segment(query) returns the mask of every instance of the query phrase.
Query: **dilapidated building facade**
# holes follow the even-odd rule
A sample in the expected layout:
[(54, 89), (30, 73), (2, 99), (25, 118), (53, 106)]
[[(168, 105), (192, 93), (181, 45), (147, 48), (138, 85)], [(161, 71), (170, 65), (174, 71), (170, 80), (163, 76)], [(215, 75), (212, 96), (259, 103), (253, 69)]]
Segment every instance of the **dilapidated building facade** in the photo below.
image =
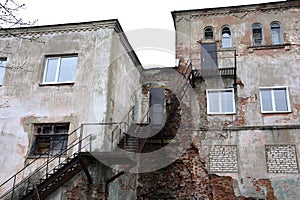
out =
[(195, 91), (198, 95), (200, 110), (200, 119), (199, 130), (195, 145), (201, 144), (199, 149), (200, 157), (205, 164), (209, 179), (210, 189), (214, 199), (236, 199), (246, 197), (261, 199), (299, 199), (299, 165), (298, 158), (300, 151), (299, 122), (299, 76), (298, 67), (300, 63), (299, 28), (299, 11), (300, 1), (284, 1), (264, 4), (172, 12), (176, 31), (176, 55), (180, 62), (179, 70), (184, 71), (188, 65), (194, 70), (195, 86)]
[(8, 180), (1, 185), (2, 198), (23, 199), (204, 199), (299, 199), (299, 165), (298, 158), (300, 151), (300, 87), (298, 67), (300, 63), (299, 28), (300, 0), (251, 5), (180, 11), (172, 11), (176, 34), (176, 55), (179, 65), (173, 68), (142, 69), (117, 20), (47, 26), (5, 30), (1, 32), (0, 47), (0, 90), (1, 94), (0, 111), (1, 144), (0, 161), (3, 168), (0, 173), (1, 182)]
[[(44, 174), (60, 162), (77, 152), (82, 148), (88, 148), (83, 142), (79, 145), (78, 141), (94, 142), (87, 151), (107, 151), (112, 148), (112, 130), (122, 125), (114, 122), (129, 122), (129, 118), (124, 121), (123, 117), (128, 115), (129, 110), (138, 112), (138, 107), (132, 108), (137, 104), (141, 77), (142, 67), (117, 20), (103, 21), (57, 25), (1, 30), (0, 34), (1, 82), (0, 91), (1, 95), (0, 112), (1, 142), (0, 161), (2, 168), (0, 175), (1, 183), (8, 180), (1, 188), (1, 194), (14, 186), (14, 190), (6, 194), (8, 198), (19, 198), (39, 183), (25, 178), (34, 174), (31, 179), (39, 180), (43, 178), (48, 178), (49, 174)], [(71, 166), (76, 170), (76, 160), (73, 160), (75, 165)], [(69, 175), (65, 180), (70, 179), (74, 174)], [(40, 168), (43, 173), (34, 171)], [(40, 198), (45, 199), (41, 193)], [(34, 198), (29, 196), (28, 200)]]

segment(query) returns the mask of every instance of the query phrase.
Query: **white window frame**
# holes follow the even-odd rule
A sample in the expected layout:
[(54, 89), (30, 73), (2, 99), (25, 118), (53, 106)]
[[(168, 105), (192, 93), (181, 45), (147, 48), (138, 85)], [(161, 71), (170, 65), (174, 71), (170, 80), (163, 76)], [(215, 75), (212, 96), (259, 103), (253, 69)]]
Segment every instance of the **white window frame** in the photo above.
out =
[[(66, 56), (59, 56), (47, 57), (44, 70), (43, 79), (43, 84), (53, 84), (70, 83), (74, 83), (75, 81), (75, 77), (74, 80), (68, 81), (59, 81), (59, 76), (61, 64), (61, 60), (64, 58), (68, 58), (75, 57), (77, 58), (77, 63), (78, 61), (78, 55), (70, 55)], [(58, 60), (57, 62), (55, 78), (55, 81), (46, 81), (46, 77), (48, 70), (48, 61), (52, 59), (56, 59)], [(76, 62), (75, 71), (75, 76), (76, 78), (76, 74), (77, 64)]]
[[(223, 28), (222, 26), (221, 32), (222, 44), (222, 48), (232, 48), (232, 39), (231, 28), (228, 26), (224, 26)], [(224, 43), (224, 39), (227, 38), (224, 36), (227, 36), (228, 35), (228, 37), (229, 45), (224, 45), (227, 43)], [(229, 30), (229, 33), (224, 33), (223, 33), (226, 28), (230, 29)], [(224, 34), (228, 34), (226, 35)]]
[(2, 66), (0, 66), (0, 70), (3, 71), (2, 76), (0, 76), (0, 86), (4, 85), (3, 84), (3, 82), (6, 71), (7, 58), (0, 58), (1, 63), (2, 62), (4, 62), (6, 63)]
[[(276, 21), (275, 21), (271, 23), (270, 26), (270, 31), (271, 35), (272, 45), (278, 45), (283, 43), (283, 40), (282, 27), (280, 23)], [(276, 36), (278, 37), (278, 41), (275, 40), (275, 42), (273, 36), (274, 36), (273, 33), (274, 25), (278, 25), (278, 27), (276, 27)]]
[[(286, 113), (291, 112), (290, 100), (289, 95), (289, 91), (288, 86), (276, 86), (274, 87), (260, 87), (259, 89), (260, 99), (261, 113)], [(285, 93), (287, 102), (287, 110), (285, 111), (277, 111), (275, 106), (275, 104), (274, 90), (278, 89), (285, 89)], [(261, 93), (262, 90), (270, 90), (271, 92), (272, 110), (273, 111), (267, 111), (263, 110), (263, 99)]]
[[(207, 113), (210, 114), (234, 114), (236, 113), (235, 100), (234, 90), (233, 88), (229, 88), (227, 89), (208, 89), (206, 90), (207, 100)], [(219, 111), (217, 112), (211, 112), (210, 109), (210, 102), (209, 97), (210, 99), (209, 93), (212, 92), (219, 92), (219, 97), (220, 99), (221, 97), (222, 92), (226, 92), (224, 91), (231, 91), (232, 97), (232, 103), (233, 111), (231, 112), (222, 112), (222, 104), (220, 100), (219, 103)]]

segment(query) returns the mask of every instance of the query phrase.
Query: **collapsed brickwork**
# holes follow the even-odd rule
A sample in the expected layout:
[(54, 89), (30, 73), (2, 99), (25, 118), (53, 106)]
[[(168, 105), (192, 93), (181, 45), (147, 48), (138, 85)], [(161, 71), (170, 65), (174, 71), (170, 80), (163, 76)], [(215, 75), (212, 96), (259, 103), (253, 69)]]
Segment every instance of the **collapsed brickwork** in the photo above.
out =
[[(182, 11), (172, 11), (176, 32), (176, 58), (180, 60), (179, 71), (184, 72), (188, 66), (193, 68), (195, 77), (195, 91), (197, 95), (200, 109), (200, 118), (199, 131), (195, 140), (201, 148), (208, 172), (213, 199), (299, 199), (299, 192), (293, 188), (298, 187), (299, 173), (298, 160), (295, 155), (299, 155), (299, 112), (298, 105), (299, 95), (296, 94), (300, 86), (292, 79), (296, 80), (299, 73), (294, 71), (294, 67), (299, 64), (299, 37), (296, 33), (299, 21), (295, 14), (299, 11), (300, 1), (284, 1), (257, 5), (240, 6)], [(263, 91), (276, 88), (290, 88), (287, 102), (291, 107), (286, 106), (286, 112), (278, 111), (266, 111), (262, 104), (264, 100)], [(219, 104), (219, 109), (211, 106), (216, 104), (212, 95), (218, 92), (219, 96), (223, 92), (232, 92), (233, 106), (236, 110), (224, 111), (218, 110), (223, 106)], [(261, 40), (256, 40), (256, 27), (261, 28)], [(278, 35), (278, 41), (273, 35)], [(273, 30), (277, 28), (277, 33)]]
[[(21, 134), (19, 138), (26, 138), (22, 143), (18, 142), (18, 160), (24, 161), (23, 155), (27, 153), (30, 145), (32, 124), (40, 123), (69, 122), (74, 129), (91, 118), (95, 121), (106, 121), (123, 120), (131, 106), (136, 109), (138, 120), (143, 121), (149, 110), (150, 88), (165, 88), (165, 113), (167, 117), (164, 127), (160, 130), (143, 145), (142, 153), (149, 153), (164, 149), (171, 155), (161, 155), (160, 160), (172, 160), (176, 154), (177, 158), (157, 169), (138, 174), (109, 169), (97, 161), (87, 168), (93, 179), (93, 184), (84, 172), (80, 173), (50, 196), (49, 199), (66, 199), (70, 200), (93, 199), (233, 199), (241, 200), (252, 199), (300, 199), (300, 177), (299, 173), (300, 137), (299, 69), (295, 66), (299, 66), (299, 35), (298, 31), (300, 2), (296, 0), (244, 6), (172, 12), (176, 31), (176, 58), (180, 60), (178, 68), (152, 69), (147, 70), (135, 69), (138, 60), (129, 61), (133, 54), (128, 55), (116, 60), (123, 51), (121, 43), (118, 52), (114, 52), (107, 64), (113, 63), (106, 78), (101, 77), (102, 70), (97, 71), (94, 83), (90, 82), (92, 103), (79, 92), (80, 88), (89, 88), (84, 81), (76, 84), (56, 86), (38, 85), (37, 74), (33, 91), (39, 90), (44, 94), (40, 97), (48, 102), (46, 108), (40, 103), (41, 114), (33, 112), (34, 104), (23, 105), (24, 95), (31, 95), (25, 87), (20, 89), (20, 102), (15, 105), (13, 100), (17, 92), (8, 84), (1, 88), (6, 96), (7, 101), (2, 108), (4, 114), (14, 111), (14, 107), (22, 107), (19, 111), (22, 119), (15, 118), (14, 123), (21, 121), (24, 130), (15, 131), (17, 125), (8, 123), (7, 118), (3, 124), (5, 140), (12, 136), (11, 130)], [(84, 32), (89, 32), (95, 28), (77, 30), (73, 24), (71, 29), (76, 29), (75, 33), (69, 33), (62, 30), (55, 33), (57, 38), (52, 38), (50, 42), (74, 42), (64, 39), (70, 36), (81, 38)], [(107, 44), (96, 48), (111, 50), (110, 36), (114, 34), (105, 28), (97, 33)], [(94, 138), (98, 137), (95, 150), (100, 144), (106, 148), (113, 142), (102, 138), (102, 134), (96, 128)], [(89, 70), (84, 67), (92, 64), (85, 64), (82, 58), (79, 70), (84, 71), (82, 80), (92, 76)], [(152, 159), (141, 160), (140, 168), (157, 164), (157, 156)], [(56, 45), (49, 46), (47, 51), (39, 44), (36, 48), (56, 55)], [(96, 53), (88, 52), (79, 45), (75, 44), (79, 54), (85, 52), (89, 58)], [(1, 40), (2, 46), (17, 48), (18, 44), (14, 41), (5, 42)], [(100, 105), (101, 101), (93, 99), (96, 94), (98, 99), (103, 99), (102, 105), (107, 105), (107, 113), (95, 105)], [(96, 57), (98, 69), (103, 67), (103, 59)], [(278, 101), (282, 111), (273, 106), (271, 112), (268, 107)], [(266, 92), (273, 101), (264, 104)], [(73, 105), (80, 108), (89, 107), (89, 109), (73, 111)], [(116, 80), (123, 74), (127, 74), (129, 79)], [(62, 49), (60, 53), (69, 54), (71, 49)], [(14, 169), (23, 167), (19, 163), (14, 163)], [(71, 97), (75, 90), (80, 97), (76, 98)], [(57, 98), (64, 100), (62, 105), (56, 103)], [(9, 72), (6, 81), (13, 76), (13, 72)], [(276, 91), (284, 95), (276, 99)], [(111, 139), (107, 127), (105, 137)], [(136, 89), (141, 80), (143, 87)], [(91, 43), (89, 49), (93, 49), (95, 44)], [(23, 55), (31, 55), (26, 50)], [(36, 52), (36, 57), (44, 56)], [(124, 64), (123, 60), (128, 60), (129, 64)], [(9, 79), (18, 82), (22, 79)], [(229, 44), (228, 39), (229, 32), (231, 39)], [(31, 65), (38, 67), (41, 63)], [(51, 109), (54, 105), (56, 113)], [(45, 33), (44, 38), (49, 39)], [(5, 57), (11, 56), (5, 53)], [(8, 124), (10, 128), (4, 128)]]

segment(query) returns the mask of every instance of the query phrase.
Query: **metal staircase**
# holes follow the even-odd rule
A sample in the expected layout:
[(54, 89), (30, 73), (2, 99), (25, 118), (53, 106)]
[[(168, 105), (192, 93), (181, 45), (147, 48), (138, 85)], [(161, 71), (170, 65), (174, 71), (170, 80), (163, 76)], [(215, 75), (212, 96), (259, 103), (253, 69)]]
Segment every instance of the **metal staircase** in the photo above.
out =
[(40, 181), (37, 185), (29, 184), (28, 186), (25, 194), (21, 195), (20, 195), (19, 199), (21, 200), (40, 199), (44, 199), (51, 194), (68, 181), (80, 172), (85, 169), (87, 169), (87, 166), (91, 163), (91, 159), (90, 155), (85, 155), (81, 153), (76, 154), (72, 156), (74, 157), (68, 159), (64, 162), (55, 167), (52, 172), (48, 173), (45, 179), (40, 179)]
[[(128, 126), (128, 124), (123, 122), (118, 123), (97, 123), (83, 124), (78, 128), (68, 135), (68, 139), (80, 135), (70, 143), (67, 148), (62, 150), (54, 156), (50, 155), (50, 151), (43, 154), (35, 158), (31, 161), (22, 169), (6, 181), (0, 185), (1, 191), (6, 190), (6, 192), (0, 196), (0, 200), (15, 200), (44, 199), (63, 185), (80, 172), (84, 171), (84, 172), (90, 184), (94, 183), (88, 169), (88, 167), (92, 162), (97, 160), (91, 152), (91, 146), (92, 136), (90, 135), (83, 137), (84, 133), (84, 127), (89, 125), (94, 126), (108, 126), (115, 125), (119, 128), (114, 129), (111, 135), (116, 135), (116, 131), (123, 135), (124, 133), (121, 127)], [(129, 159), (112, 159), (120, 156), (118, 152), (111, 151), (107, 152), (100, 153), (104, 160), (106, 158), (114, 162), (112, 165), (123, 165), (130, 168), (136, 164)], [(136, 151), (137, 146), (129, 146), (133, 144), (129, 142), (128, 148), (134, 151)], [(26, 174), (34, 168), (37, 168), (27, 176), (24, 175)], [(108, 138), (112, 142), (118, 138)], [(108, 180), (113, 180), (114, 175)], [(41, 160), (45, 161), (40, 165)], [(56, 145), (60, 145), (59, 141)]]
[[(84, 172), (89, 182), (94, 183), (90, 174), (89, 175), (88, 167), (92, 162), (96, 160), (104, 161), (106, 165), (110, 166), (115, 165), (122, 165), (119, 172), (105, 181), (105, 192), (107, 195), (109, 183), (123, 174), (129, 169), (138, 164), (136, 161), (127, 156), (121, 151), (114, 149), (120, 149), (126, 152), (133, 153), (142, 153), (143, 148), (147, 141), (147, 136), (151, 135), (152, 131), (157, 132), (158, 128), (153, 126), (149, 123), (136, 124), (129, 120), (130, 112), (133, 110), (131, 109), (121, 122), (113, 123), (90, 123), (83, 124), (78, 128), (69, 134), (68, 137), (74, 139), (67, 147), (55, 155), (50, 155), (50, 151), (40, 155), (31, 160), (26, 166), (6, 181), (0, 185), (1, 192), (5, 191), (0, 198), (4, 200), (8, 199), (12, 200), (17, 199), (21, 200), (38, 199), (44, 199), (47, 197), (80, 172)], [(89, 125), (106, 126), (111, 126), (115, 124), (116, 128), (112, 130), (109, 140), (111, 149), (102, 151), (95, 153), (91, 150), (92, 135), (88, 135), (88, 131), (84, 132), (84, 127)], [(177, 96), (178, 102), (182, 100), (191, 82), (189, 78), (194, 75), (191, 66), (188, 71), (183, 75), (186, 77), (180, 77), (173, 82), (176, 89), (174, 92)], [(168, 114), (169, 118), (173, 117), (178, 109), (179, 104), (171, 109)], [(41, 164), (39, 163), (44, 159), (46, 161)], [(148, 116), (148, 112), (143, 119)], [(60, 146), (60, 143), (55, 144)]]

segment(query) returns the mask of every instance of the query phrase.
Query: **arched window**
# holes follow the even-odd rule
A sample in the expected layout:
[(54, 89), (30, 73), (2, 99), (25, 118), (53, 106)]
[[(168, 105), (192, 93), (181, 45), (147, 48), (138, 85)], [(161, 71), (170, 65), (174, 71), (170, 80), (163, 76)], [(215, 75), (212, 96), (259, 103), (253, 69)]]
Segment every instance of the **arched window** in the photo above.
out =
[(232, 43), (231, 32), (229, 27), (224, 27), (222, 30), (222, 48), (228, 48), (232, 47)]
[(213, 28), (211, 27), (206, 27), (204, 30), (204, 39), (207, 40), (213, 40), (214, 38)]
[(272, 22), (271, 25), (271, 30), (272, 44), (282, 44), (283, 40), (281, 27), (279, 23), (277, 22)]
[(263, 35), (262, 26), (260, 24), (256, 23), (252, 25), (252, 31), (253, 41), (253, 45), (256, 46), (263, 45)]

